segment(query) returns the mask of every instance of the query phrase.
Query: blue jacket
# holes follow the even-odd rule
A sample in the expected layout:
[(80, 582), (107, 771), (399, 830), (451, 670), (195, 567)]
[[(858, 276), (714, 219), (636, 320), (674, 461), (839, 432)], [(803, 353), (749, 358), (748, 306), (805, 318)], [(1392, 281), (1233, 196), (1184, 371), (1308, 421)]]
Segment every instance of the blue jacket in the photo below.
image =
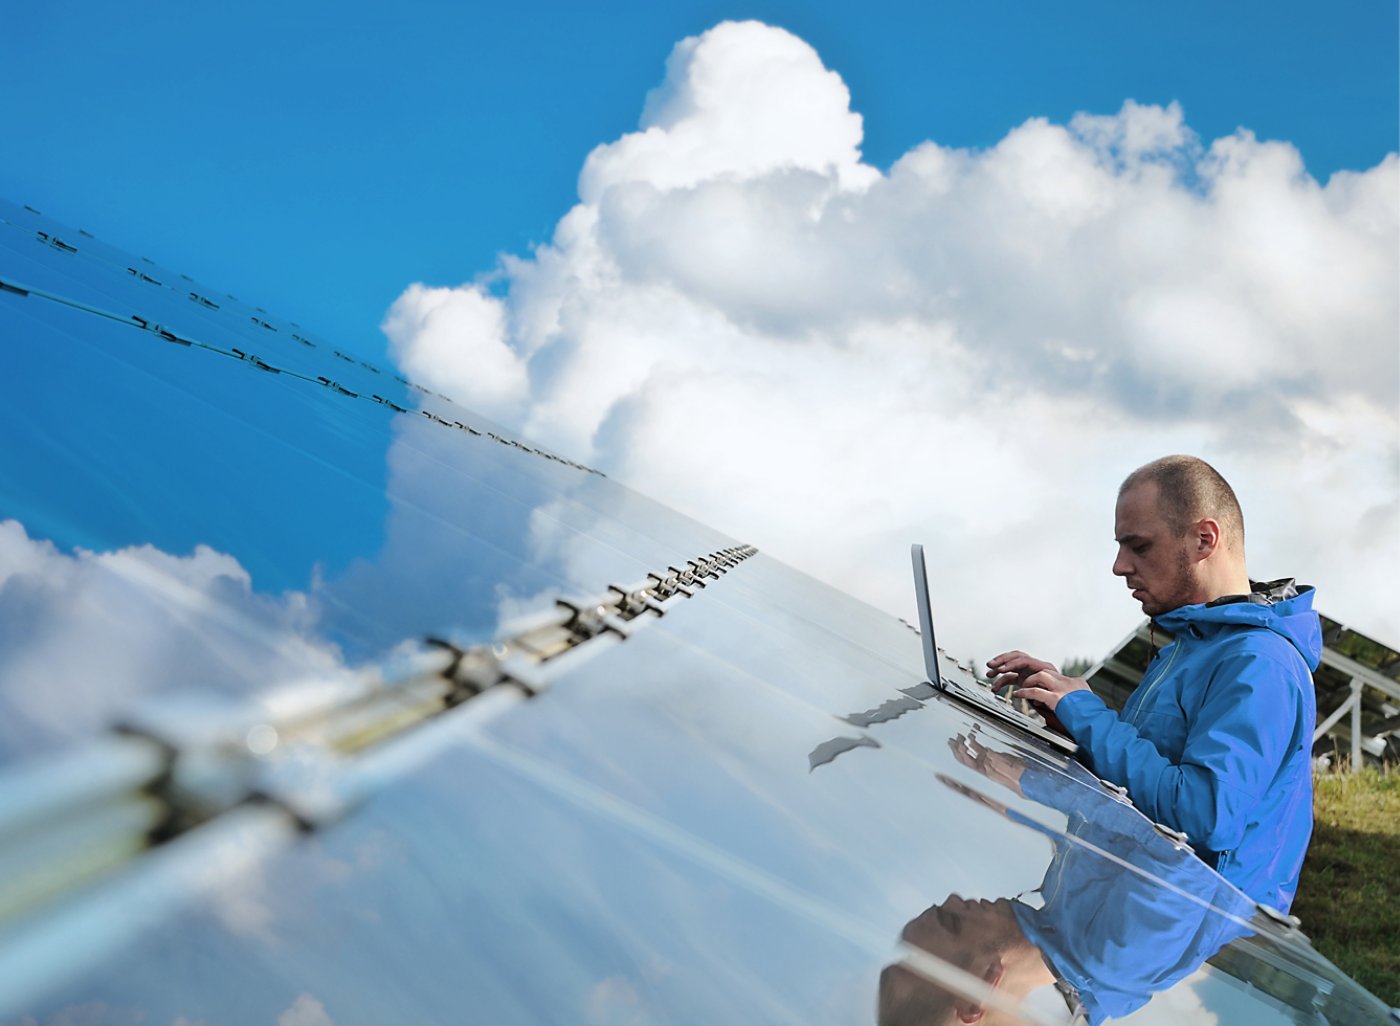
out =
[(1143, 680), (1119, 715), (1088, 691), (1074, 691), (1058, 702), (1056, 713), (1098, 775), (1126, 787), (1134, 804), (1150, 818), (1186, 833), (1199, 856), (1253, 899), (1284, 911), (1291, 905), (1312, 828), (1311, 745), (1316, 713), (1312, 675), (1321, 655), (1321, 630), (1309, 587), (1294, 591), (1290, 580), (1242, 599), (1181, 607), (1156, 620), (1175, 639), (1152, 658)]
[[(1025, 937), (1034, 944), (1057, 979), (1075, 989), (1090, 1026), (1127, 1015), (1146, 1003), (1155, 992), (1170, 988), (1196, 970), (1229, 941), (1248, 932), (1254, 905), (1190, 854), (1170, 843), (1139, 815), (1115, 804), (1106, 813), (1103, 795), (1063, 775), (1028, 764), (1019, 782), (1026, 797), (1066, 813), (1065, 837), (1011, 811), (1007, 815), (1048, 837), (1055, 852), (1039, 889), (1042, 905), (1038, 910), (1016, 901), (1011, 906)], [(1146, 873), (1124, 872), (1117, 859), (1125, 860)], [(1202, 902), (1224, 914), (1212, 914)]]

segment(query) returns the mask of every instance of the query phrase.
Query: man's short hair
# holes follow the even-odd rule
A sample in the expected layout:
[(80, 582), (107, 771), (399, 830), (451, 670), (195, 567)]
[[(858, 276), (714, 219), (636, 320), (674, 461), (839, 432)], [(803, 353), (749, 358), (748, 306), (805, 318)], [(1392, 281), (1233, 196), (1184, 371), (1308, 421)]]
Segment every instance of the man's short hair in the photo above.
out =
[[(885, 967), (881, 975), (877, 1012), (877, 1026), (943, 1026), (954, 1021), (956, 1017), (954, 1010), (956, 996), (949, 991), (920, 976), (900, 963)], [(898, 999), (892, 998), (886, 981), (894, 974), (902, 975), (906, 982)]]
[(1187, 455), (1171, 455), (1153, 461), (1132, 472), (1118, 489), (1120, 496), (1133, 487), (1149, 481), (1157, 483), (1159, 491), (1159, 511), (1177, 536), (1185, 536), (1201, 519), (1212, 518), (1222, 526), (1227, 547), (1243, 553), (1244, 545), (1244, 525), (1242, 512), (1233, 489), (1215, 469), (1199, 458)]

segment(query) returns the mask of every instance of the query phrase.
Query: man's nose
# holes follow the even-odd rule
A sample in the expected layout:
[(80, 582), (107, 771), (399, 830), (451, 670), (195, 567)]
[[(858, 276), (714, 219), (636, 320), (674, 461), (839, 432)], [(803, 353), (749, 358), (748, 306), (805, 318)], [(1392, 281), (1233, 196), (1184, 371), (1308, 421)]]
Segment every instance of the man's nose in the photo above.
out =
[(1131, 564), (1127, 557), (1126, 553), (1120, 551), (1115, 559), (1112, 568), (1112, 573), (1116, 576), (1127, 577), (1131, 571)]

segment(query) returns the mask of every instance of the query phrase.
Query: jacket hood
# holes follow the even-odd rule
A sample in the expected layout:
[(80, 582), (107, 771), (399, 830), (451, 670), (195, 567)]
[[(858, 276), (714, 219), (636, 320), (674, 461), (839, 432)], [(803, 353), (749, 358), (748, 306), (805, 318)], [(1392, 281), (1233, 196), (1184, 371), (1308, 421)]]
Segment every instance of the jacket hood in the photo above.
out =
[(1253, 590), (1250, 595), (1230, 596), (1208, 603), (1183, 606), (1155, 619), (1162, 629), (1174, 635), (1195, 629), (1196, 633), (1208, 632), (1215, 626), (1235, 625), (1268, 629), (1288, 640), (1301, 654), (1311, 671), (1315, 671), (1319, 665), (1322, 648), (1320, 620), (1311, 607), (1315, 590), (1310, 586), (1295, 587), (1292, 578), (1262, 584), (1251, 582)]

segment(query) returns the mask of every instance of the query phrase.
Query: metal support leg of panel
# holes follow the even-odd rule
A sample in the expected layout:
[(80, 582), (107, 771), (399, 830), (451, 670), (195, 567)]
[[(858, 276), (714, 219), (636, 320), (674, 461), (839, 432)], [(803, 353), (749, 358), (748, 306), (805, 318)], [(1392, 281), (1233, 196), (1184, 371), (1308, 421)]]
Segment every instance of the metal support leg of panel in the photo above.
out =
[(1362, 765), (1361, 728), (1361, 718), (1362, 708), (1361, 693), (1364, 685), (1362, 681), (1354, 678), (1351, 682), (1352, 696), (1350, 700), (1351, 708), (1351, 761), (1350, 772), (1355, 773), (1359, 771)]
[(1313, 738), (1314, 743), (1326, 735), (1341, 719), (1345, 715), (1355, 707), (1359, 706), (1359, 694), (1354, 685), (1349, 696), (1344, 700), (1316, 727)]

